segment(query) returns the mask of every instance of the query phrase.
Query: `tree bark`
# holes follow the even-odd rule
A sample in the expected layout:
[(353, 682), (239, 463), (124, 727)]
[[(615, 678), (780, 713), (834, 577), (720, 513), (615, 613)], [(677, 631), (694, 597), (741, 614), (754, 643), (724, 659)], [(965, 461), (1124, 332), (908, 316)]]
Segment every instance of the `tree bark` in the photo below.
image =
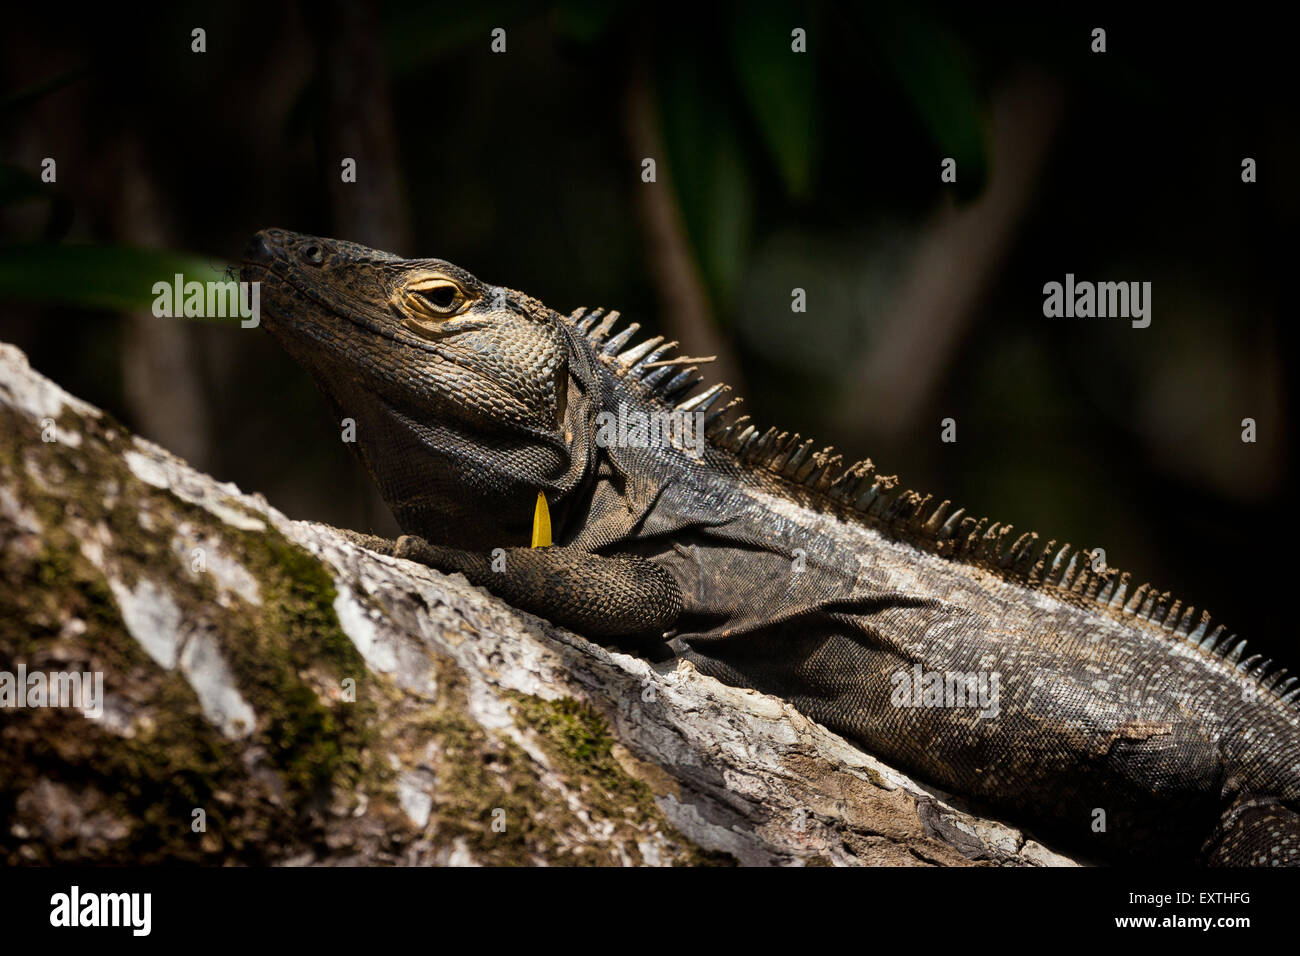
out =
[[(654, 664), (597, 645), (508, 606), (462, 579), (362, 549), (330, 527), (288, 519), (262, 499), (201, 474), (33, 372), (20, 350), (0, 344), (0, 859), (3, 863), (522, 864), (1065, 864), (1070, 862), (1001, 823), (972, 816), (771, 697), (724, 686), (681, 662)], [(89, 674), (79, 699), (41, 701), (33, 675)]]

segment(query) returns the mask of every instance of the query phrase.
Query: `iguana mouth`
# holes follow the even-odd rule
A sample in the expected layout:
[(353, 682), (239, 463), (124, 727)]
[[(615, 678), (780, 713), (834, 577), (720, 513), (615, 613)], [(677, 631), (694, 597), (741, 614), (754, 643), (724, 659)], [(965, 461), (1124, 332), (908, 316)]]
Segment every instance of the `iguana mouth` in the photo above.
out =
[(408, 316), (402, 316), (402, 325), (409, 331), (421, 338), (433, 341), (438, 341), (460, 333), (482, 328), (488, 323), (484, 319), (478, 318), (453, 318), (434, 327)]

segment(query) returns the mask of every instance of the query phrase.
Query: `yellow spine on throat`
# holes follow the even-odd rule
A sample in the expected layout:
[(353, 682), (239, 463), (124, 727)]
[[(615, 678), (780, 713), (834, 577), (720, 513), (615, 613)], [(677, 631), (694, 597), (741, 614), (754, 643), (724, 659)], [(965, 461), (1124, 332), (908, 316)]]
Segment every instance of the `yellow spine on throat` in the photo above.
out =
[(550, 517), (547, 502), (543, 493), (539, 491), (537, 498), (534, 515), (531, 548), (548, 547), (552, 544)]

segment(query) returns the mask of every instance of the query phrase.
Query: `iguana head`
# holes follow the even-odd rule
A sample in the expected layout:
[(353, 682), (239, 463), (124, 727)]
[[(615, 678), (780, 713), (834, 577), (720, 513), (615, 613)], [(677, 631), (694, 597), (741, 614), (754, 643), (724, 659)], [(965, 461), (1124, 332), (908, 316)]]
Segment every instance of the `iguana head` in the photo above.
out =
[[(536, 300), (512, 290), (489, 285), (451, 263), (435, 259), (406, 259), (348, 242), (271, 229), (259, 232), (245, 249), (241, 279), (261, 282), (262, 323), (289, 353), (313, 375), (342, 419), (354, 419), (356, 448), (404, 530), (469, 548), (475, 543), (525, 544), (537, 491), (558, 497), (578, 482), (586, 465), (584, 442), (575, 441), (570, 421), (582, 394), (571, 395), (568, 341), (559, 316)], [(502, 539), (518, 531), (524, 541)]]

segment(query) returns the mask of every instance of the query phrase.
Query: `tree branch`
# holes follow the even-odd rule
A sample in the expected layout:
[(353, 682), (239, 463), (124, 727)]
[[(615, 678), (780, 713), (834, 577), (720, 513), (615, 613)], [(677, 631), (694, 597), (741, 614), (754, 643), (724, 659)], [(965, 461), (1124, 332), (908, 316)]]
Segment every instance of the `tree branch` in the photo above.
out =
[[(288, 519), (265, 502), (195, 471), (32, 371), (19, 350), (0, 344), (0, 693), (7, 673), (11, 692), (0, 727), (0, 856), (4, 863), (547, 864), (934, 864), (1067, 862), (1003, 824), (970, 816), (771, 697), (722, 685), (681, 662), (655, 664), (601, 647), (509, 607), (463, 579), (365, 550), (332, 528)], [(57, 706), (37, 706), (31, 674), (101, 674), (103, 688)]]

